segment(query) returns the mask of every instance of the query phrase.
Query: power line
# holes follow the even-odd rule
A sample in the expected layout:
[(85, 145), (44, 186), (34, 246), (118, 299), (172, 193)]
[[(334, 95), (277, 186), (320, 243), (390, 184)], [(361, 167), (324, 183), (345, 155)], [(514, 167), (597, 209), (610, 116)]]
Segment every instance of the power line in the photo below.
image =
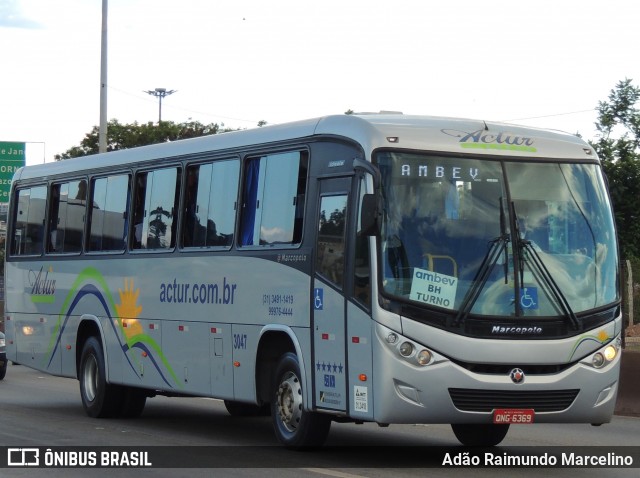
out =
[(504, 122), (519, 121), (537, 119), (562, 116), (570, 115), (574, 114), (578, 114), (597, 111), (594, 107), (592, 109), (569, 112), (552, 114), (530, 117), (519, 118), (504, 120), (500, 120)]
[[(205, 112), (182, 107), (172, 104), (169, 108), (176, 110), (180, 110), (188, 113), (209, 116), (226, 120), (230, 120), (243, 122), (257, 124), (259, 120), (245, 119), (238, 118), (226, 116), (213, 113)], [(112, 90), (128, 96), (134, 97), (140, 100), (145, 101), (149, 101), (148, 98), (140, 96), (139, 94), (134, 93), (109, 85), (106, 86)]]
[[(179, 110), (194, 114), (204, 115), (227, 120), (238, 121), (257, 124), (259, 120), (251, 119), (238, 118), (207, 112), (177, 106), (174, 104), (170, 107), (175, 110)], [(498, 120), (501, 122), (507, 122), (531, 120), (563, 116), (593, 112), (598, 110), (595, 108), (590, 109), (567, 112), (542, 115), (530, 117), (515, 118), (502, 120)], [(119, 88), (108, 85), (108, 88), (126, 95), (135, 97), (139, 99), (146, 100), (146, 98), (141, 97), (138, 95)]]

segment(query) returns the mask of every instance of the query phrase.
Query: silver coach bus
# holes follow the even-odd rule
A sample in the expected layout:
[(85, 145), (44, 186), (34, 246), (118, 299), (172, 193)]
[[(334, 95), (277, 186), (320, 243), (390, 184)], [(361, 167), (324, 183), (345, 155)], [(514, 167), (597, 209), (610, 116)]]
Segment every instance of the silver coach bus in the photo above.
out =
[(397, 115), (343, 115), (174, 142), (24, 168), (16, 173), (12, 186), (6, 261), (6, 322), (8, 359), (45, 372), (78, 379), (83, 407), (93, 417), (130, 417), (142, 414), (147, 398), (162, 394), (223, 398), (231, 415), (270, 413), (278, 440), (291, 448), (323, 444), (333, 420), (380, 423), (449, 423), (461, 444), (494, 446), (503, 440), (510, 425), (552, 422), (605, 423), (611, 420), (617, 394), (621, 325), (616, 234), (609, 199), (598, 157), (588, 145), (573, 135), (481, 121)]

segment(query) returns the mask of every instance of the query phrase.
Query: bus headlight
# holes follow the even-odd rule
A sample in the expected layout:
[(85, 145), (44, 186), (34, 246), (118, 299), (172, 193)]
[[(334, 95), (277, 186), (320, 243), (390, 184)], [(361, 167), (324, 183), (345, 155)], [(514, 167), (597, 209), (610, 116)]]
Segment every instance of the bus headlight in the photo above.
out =
[(381, 342), (386, 345), (391, 353), (397, 358), (401, 359), (410, 366), (419, 368), (431, 366), (447, 360), (425, 345), (403, 336), (396, 332), (379, 324), (376, 333)]
[(432, 358), (432, 353), (425, 349), (423, 349), (417, 354), (416, 359), (419, 364), (424, 366), (429, 364)]
[(618, 349), (615, 345), (609, 344), (603, 349), (593, 354), (591, 359), (591, 363), (594, 368), (601, 368), (610, 363), (616, 358), (618, 353)]
[(592, 358), (592, 363), (595, 368), (600, 368), (606, 363), (604, 355), (602, 353), (598, 352), (598, 353), (594, 354)]
[(410, 356), (413, 352), (414, 348), (413, 346), (414, 345), (409, 342), (404, 342), (399, 346), (399, 351), (402, 356), (406, 357)]
[(617, 350), (614, 346), (610, 345), (608, 345), (604, 350), (604, 358), (609, 362), (613, 361), (617, 355)]

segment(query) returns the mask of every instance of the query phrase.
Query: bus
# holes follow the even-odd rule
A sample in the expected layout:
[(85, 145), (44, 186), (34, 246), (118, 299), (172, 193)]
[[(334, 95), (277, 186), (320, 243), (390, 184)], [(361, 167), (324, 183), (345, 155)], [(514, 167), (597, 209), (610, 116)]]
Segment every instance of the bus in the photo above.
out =
[(324, 444), (333, 421), (380, 424), (449, 424), (462, 445), (498, 445), (512, 425), (540, 423), (608, 423), (612, 418), (618, 387), (622, 327), (617, 239), (610, 201), (600, 162), (592, 147), (574, 135), (486, 121), (392, 114), (332, 116), (142, 147), (21, 168), (13, 177), (6, 249), (6, 323), (8, 360), (48, 373), (78, 380), (83, 407), (90, 417), (137, 417), (154, 395), (213, 397), (222, 400), (231, 415), (270, 415), (277, 440), (291, 449)]

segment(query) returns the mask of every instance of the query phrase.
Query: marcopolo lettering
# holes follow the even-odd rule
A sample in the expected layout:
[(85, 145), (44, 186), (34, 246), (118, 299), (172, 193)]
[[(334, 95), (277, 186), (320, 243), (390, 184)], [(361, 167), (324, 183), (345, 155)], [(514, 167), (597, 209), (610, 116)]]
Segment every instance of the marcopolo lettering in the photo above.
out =
[(543, 333), (543, 328), (535, 326), (525, 327), (527, 326), (506, 326), (494, 325), (491, 330), (491, 334), (504, 334), (519, 335), (517, 334), (526, 335), (538, 335)]

